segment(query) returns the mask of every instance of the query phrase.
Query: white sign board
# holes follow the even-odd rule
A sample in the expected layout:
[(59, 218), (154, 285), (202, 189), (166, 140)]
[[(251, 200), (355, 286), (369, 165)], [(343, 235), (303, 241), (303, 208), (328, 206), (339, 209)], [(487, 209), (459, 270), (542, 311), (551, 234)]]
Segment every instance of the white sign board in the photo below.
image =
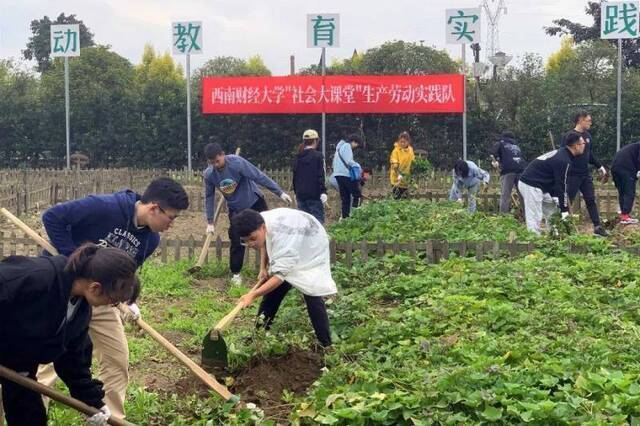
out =
[(481, 34), (481, 8), (458, 8), (456, 9), (446, 9), (446, 43), (451, 44), (464, 44), (479, 43)]
[(601, 38), (606, 39), (620, 39), (637, 38), (639, 34), (639, 5), (637, 1), (625, 1), (621, 2), (601, 2)]
[(339, 47), (340, 23), (339, 14), (319, 14), (307, 14), (307, 47)]
[(172, 22), (172, 48), (173, 54), (202, 54), (203, 40), (202, 21), (183, 21), (181, 22)]
[(80, 24), (57, 24), (49, 26), (51, 34), (50, 38), (51, 46), (51, 57), (71, 57), (80, 55)]

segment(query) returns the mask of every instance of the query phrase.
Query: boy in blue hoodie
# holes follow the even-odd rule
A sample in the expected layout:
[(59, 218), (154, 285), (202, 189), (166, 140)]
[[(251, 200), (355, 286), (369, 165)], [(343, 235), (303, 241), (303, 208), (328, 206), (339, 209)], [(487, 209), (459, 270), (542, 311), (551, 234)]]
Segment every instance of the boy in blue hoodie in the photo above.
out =
[(205, 205), (207, 224), (206, 233), (214, 234), (215, 191), (217, 187), (227, 202), (230, 225), (228, 232), (230, 243), (230, 270), (232, 274), (232, 283), (237, 286), (242, 283), (240, 272), (243, 265), (245, 249), (241, 242), (240, 237), (231, 220), (234, 215), (245, 209), (251, 209), (258, 212), (267, 211), (268, 207), (261, 192), (258, 188), (258, 184), (269, 190), (289, 205), (292, 200), (275, 182), (247, 160), (237, 155), (226, 155), (219, 144), (212, 143), (205, 146), (204, 152), (209, 165), (205, 170), (203, 178), (205, 189)]
[[(160, 178), (151, 182), (142, 196), (130, 190), (126, 190), (106, 195), (93, 195), (59, 204), (44, 212), (42, 219), (50, 241), (60, 254), (68, 256), (82, 244), (88, 242), (121, 249), (133, 257), (139, 266), (152, 254), (159, 244), (159, 233), (167, 230), (182, 210), (188, 209), (189, 201), (186, 192), (180, 184), (169, 178)], [(110, 411), (115, 417), (124, 418), (124, 399), (129, 378), (128, 371), (128, 347), (119, 310), (111, 305), (93, 308), (89, 332), (100, 367), (98, 376), (104, 384), (105, 401)], [(49, 364), (40, 370), (38, 378), (43, 384), (52, 385), (57, 377)], [(139, 308), (133, 303), (131, 309), (136, 320), (139, 316)]]

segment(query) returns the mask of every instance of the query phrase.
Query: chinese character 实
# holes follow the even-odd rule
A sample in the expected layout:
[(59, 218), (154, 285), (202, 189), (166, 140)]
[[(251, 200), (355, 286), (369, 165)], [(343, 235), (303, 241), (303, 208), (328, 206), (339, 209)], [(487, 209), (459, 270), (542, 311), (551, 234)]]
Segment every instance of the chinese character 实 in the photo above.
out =
[(454, 29), (455, 31), (450, 34), (458, 36), (457, 40), (464, 38), (471, 42), (474, 40), (472, 36), (476, 31), (470, 31), (468, 27), (469, 20), (472, 23), (474, 23), (479, 19), (478, 15), (464, 15), (463, 11), (459, 10), (457, 16), (450, 16), (447, 24), (454, 23)]

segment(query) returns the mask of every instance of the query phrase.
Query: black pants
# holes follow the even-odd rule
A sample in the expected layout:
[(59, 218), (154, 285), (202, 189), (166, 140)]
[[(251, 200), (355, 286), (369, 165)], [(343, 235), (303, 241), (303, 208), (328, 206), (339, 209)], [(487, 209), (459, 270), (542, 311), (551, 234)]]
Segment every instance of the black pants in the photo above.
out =
[(408, 188), (403, 188), (398, 186), (394, 186), (392, 189), (392, 195), (394, 199), (398, 200), (400, 199), (407, 198), (407, 192)]
[(342, 218), (347, 218), (350, 214), (351, 207), (356, 208), (360, 205), (361, 193), (359, 181), (351, 181), (350, 177), (340, 176), (335, 176), (338, 183), (341, 200), (342, 210)]
[[(8, 426), (47, 426), (47, 416), (41, 395), (24, 387), (4, 378), (0, 378), (0, 384), (2, 387), (2, 400)], [(19, 373), (27, 372), (29, 378), (36, 380), (37, 363), (13, 363), (5, 361), (1, 364)]]
[[(331, 345), (330, 329), (328, 316), (323, 298), (319, 296), (312, 296), (304, 295), (307, 311), (317, 338), (322, 346), (326, 347)], [(265, 318), (264, 327), (268, 330), (273, 322), (280, 305), (286, 295), (292, 287), (289, 283), (285, 281), (273, 291), (264, 296), (260, 304), (258, 312), (259, 317), (262, 313)], [(261, 325), (257, 324), (258, 328)]]
[[(243, 265), (245, 252), (245, 248), (241, 243), (240, 236), (235, 228), (230, 224), (228, 234), (230, 241), (230, 272), (237, 275), (241, 270)], [(268, 210), (268, 207), (263, 197), (259, 197), (258, 200), (249, 208), (255, 211), (260, 212)], [(235, 214), (239, 213), (239, 211), (235, 211), (229, 210), (229, 218), (230, 222)]]
[(325, 214), (324, 207), (320, 199), (302, 199), (297, 196), (297, 204), (299, 209), (312, 215), (322, 224), (324, 224), (325, 218)]
[(567, 179), (567, 190), (570, 201), (573, 202), (579, 190), (581, 192), (591, 220), (594, 226), (600, 226), (600, 220), (597, 205), (595, 199), (595, 191), (591, 175), (570, 176)]
[(622, 214), (630, 214), (634, 202), (636, 190), (636, 183), (637, 179), (635, 173), (625, 170), (616, 170), (612, 170), (613, 181), (618, 191), (620, 208)]

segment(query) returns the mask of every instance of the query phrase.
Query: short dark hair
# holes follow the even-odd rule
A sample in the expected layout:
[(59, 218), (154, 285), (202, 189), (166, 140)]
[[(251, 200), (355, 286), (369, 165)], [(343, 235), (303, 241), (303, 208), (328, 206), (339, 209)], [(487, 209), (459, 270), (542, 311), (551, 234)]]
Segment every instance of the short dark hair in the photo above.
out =
[(468, 177), (469, 171), (469, 166), (467, 162), (461, 159), (457, 159), (454, 165), (454, 171), (456, 175), (464, 178)]
[(508, 130), (504, 130), (506, 131), (503, 131), (501, 137), (504, 138), (515, 139), (515, 136), (513, 132)]
[(570, 146), (574, 145), (579, 142), (579, 141), (582, 136), (580, 133), (573, 131), (569, 131), (565, 136), (564, 141), (566, 146)]
[(219, 155), (224, 154), (224, 152), (221, 146), (217, 143), (210, 143), (205, 146), (204, 151), (204, 152), (206, 159), (213, 159)]
[(68, 258), (64, 271), (75, 278), (83, 278), (100, 283), (103, 292), (115, 301), (121, 302), (134, 303), (140, 293), (140, 282), (136, 274), (137, 264), (133, 258), (122, 250), (114, 247), (104, 247), (91, 243), (85, 243), (74, 251)]
[(231, 220), (231, 226), (237, 230), (238, 234), (241, 238), (248, 237), (250, 234), (259, 229), (262, 224), (264, 224), (264, 220), (261, 215), (257, 212), (251, 209), (246, 209), (233, 216)]
[(189, 206), (189, 199), (187, 194), (181, 184), (172, 179), (165, 177), (164, 177), (153, 180), (147, 187), (141, 198), (141, 202), (145, 204), (153, 202), (158, 204), (164, 208), (172, 208), (178, 210), (186, 210)]
[(574, 116), (574, 125), (579, 123), (578, 122), (583, 118), (585, 118), (592, 115), (587, 111), (585, 110), (579, 110)]
[(362, 137), (355, 133), (350, 135), (347, 138), (347, 142), (354, 142), (358, 144), (358, 145), (362, 145)]

